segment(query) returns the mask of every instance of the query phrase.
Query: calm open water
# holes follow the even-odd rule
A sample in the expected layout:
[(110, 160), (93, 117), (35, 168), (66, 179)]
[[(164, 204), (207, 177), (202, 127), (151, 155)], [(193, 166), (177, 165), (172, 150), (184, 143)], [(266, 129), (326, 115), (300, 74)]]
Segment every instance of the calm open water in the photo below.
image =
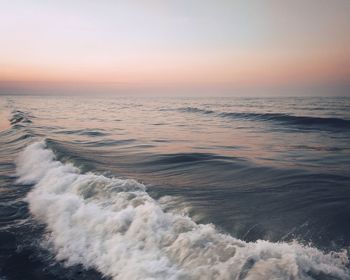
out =
[(2, 96), (0, 100), (0, 116), (7, 116), (9, 122), (0, 121), (0, 279), (269, 279), (350, 279), (349, 263), (350, 229), (350, 98), (161, 98), (119, 97), (109, 98)]

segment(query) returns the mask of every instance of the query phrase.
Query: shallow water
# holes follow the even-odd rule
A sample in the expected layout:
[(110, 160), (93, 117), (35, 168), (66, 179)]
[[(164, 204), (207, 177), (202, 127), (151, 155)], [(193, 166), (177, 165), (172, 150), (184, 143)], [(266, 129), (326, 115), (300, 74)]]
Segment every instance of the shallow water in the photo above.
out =
[(350, 279), (346, 251), (350, 244), (350, 98), (120, 98), (87, 98), (18, 96), (14, 97), (2, 96), (0, 100), (1, 110), (8, 112), (10, 126), (0, 131), (0, 183), (1, 199), (0, 218), (1, 274), (7, 279), (20, 279), (23, 272), (27, 279), (99, 279), (103, 276), (117, 279), (262, 279)]

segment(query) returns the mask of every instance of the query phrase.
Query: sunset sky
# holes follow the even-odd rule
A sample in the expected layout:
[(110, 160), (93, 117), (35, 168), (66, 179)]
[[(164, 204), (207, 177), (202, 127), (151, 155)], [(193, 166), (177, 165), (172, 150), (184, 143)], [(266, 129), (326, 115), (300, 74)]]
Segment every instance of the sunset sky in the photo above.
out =
[(219, 1), (195, 0), (174, 0), (82, 1), (0, 0), (0, 94), (12, 89), (27, 87), (83, 87), (108, 88), (118, 90), (132, 89), (140, 91), (151, 88), (178, 90), (199, 90), (204, 89), (232, 91), (247, 89), (255, 90), (268, 88), (291, 89), (314, 88), (345, 92), (350, 92), (350, 0), (223, 0)]

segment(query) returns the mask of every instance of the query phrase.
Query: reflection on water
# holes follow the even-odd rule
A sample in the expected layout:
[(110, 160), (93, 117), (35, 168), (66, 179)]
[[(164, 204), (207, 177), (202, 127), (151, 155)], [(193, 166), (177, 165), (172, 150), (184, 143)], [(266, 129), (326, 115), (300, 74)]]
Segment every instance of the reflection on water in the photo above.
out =
[[(341, 99), (286, 99), (282, 100), (274, 98), (266, 100), (262, 99), (165, 99), (161, 100), (148, 98), (139, 99), (135, 98), (123, 99), (86, 99), (82, 102), (77, 98), (48, 98), (44, 100), (40, 97), (32, 98), (21, 97), (16, 100), (16, 106), (21, 107), (30, 112), (35, 112), (35, 128), (45, 135), (58, 140), (69, 141), (76, 143), (88, 143), (92, 140), (98, 144), (110, 143), (114, 141), (125, 143), (119, 148), (152, 153), (171, 153), (186, 152), (210, 153), (244, 158), (258, 163), (273, 165), (278, 167), (289, 166), (318, 167), (322, 169), (327, 162), (331, 163), (334, 153), (344, 154), (344, 161), (349, 153), (348, 138), (350, 127), (347, 123), (343, 131), (329, 130), (327, 119), (337, 118), (350, 119), (350, 114), (346, 103)], [(255, 112), (256, 114), (277, 113), (294, 116), (308, 116), (321, 118), (325, 124), (324, 129), (319, 125), (312, 131), (313, 124), (307, 121), (305, 126), (299, 127), (290, 123), (271, 120), (262, 122), (257, 119), (237, 118), (224, 118), (217, 116), (224, 112), (228, 113), (249, 112)], [(209, 110), (218, 114), (205, 114), (196, 111)], [(331, 168), (341, 168), (342, 166), (327, 166), (327, 170)], [(183, 110), (183, 108), (197, 108), (197, 110)]]

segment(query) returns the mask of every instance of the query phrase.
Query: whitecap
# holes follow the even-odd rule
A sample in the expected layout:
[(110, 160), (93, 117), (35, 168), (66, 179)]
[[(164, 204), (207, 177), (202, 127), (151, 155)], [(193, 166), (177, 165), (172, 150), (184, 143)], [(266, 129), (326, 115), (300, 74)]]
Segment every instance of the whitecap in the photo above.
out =
[(64, 261), (66, 265), (82, 264), (85, 268), (93, 268), (114, 279), (290, 279), (350, 279), (347, 267), (349, 263), (346, 251), (325, 253), (315, 248), (302, 245), (295, 241), (290, 243), (277, 243), (261, 240), (254, 242), (246, 242), (220, 232), (211, 224), (198, 224), (189, 217), (176, 211), (166, 212), (164, 205), (166, 199), (160, 203), (149, 196), (144, 185), (132, 180), (124, 180), (116, 178), (110, 178), (92, 173), (82, 174), (77, 167), (57, 161), (53, 152), (42, 141), (30, 145), (20, 154), (17, 163), (18, 182), (23, 183), (33, 183), (34, 187), (26, 198), (32, 215), (39, 221), (45, 224), (49, 233), (47, 239), (58, 261)]

